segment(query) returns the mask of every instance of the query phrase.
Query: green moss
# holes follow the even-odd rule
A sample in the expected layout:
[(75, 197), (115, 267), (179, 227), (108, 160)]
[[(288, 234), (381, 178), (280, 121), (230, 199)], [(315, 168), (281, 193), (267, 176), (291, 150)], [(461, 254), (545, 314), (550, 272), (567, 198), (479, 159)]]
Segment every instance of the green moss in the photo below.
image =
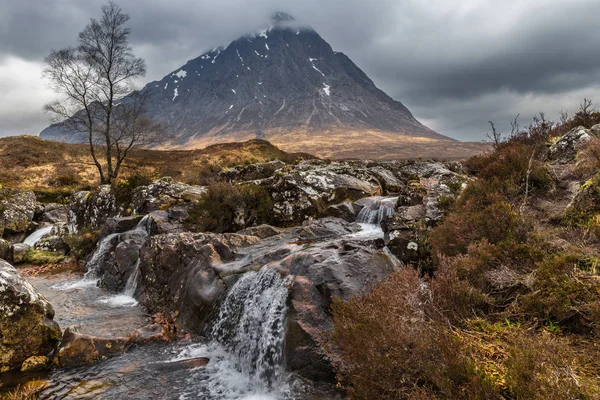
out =
[(64, 255), (59, 253), (42, 250), (35, 249), (31, 248), (28, 252), (23, 259), (23, 263), (28, 264), (37, 265), (56, 264), (61, 262), (65, 259)]

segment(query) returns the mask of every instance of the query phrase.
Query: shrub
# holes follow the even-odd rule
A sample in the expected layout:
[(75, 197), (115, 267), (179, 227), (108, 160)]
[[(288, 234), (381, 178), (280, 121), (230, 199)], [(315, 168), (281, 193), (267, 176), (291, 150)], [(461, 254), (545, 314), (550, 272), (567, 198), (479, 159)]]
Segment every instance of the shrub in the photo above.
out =
[(490, 389), (477, 372), (468, 354), (464, 352), (456, 336), (442, 323), (427, 314), (427, 309), (431, 307), (430, 294), (421, 280), (417, 271), (407, 268), (392, 274), (389, 280), (379, 285), (370, 293), (354, 298), (347, 302), (335, 300), (333, 304), (334, 328), (332, 339), (332, 357), (339, 373), (339, 378), (348, 385), (350, 397), (360, 399), (467, 398), (489, 398)]
[(564, 329), (574, 332), (589, 332), (597, 327), (600, 322), (600, 303), (598, 299), (598, 293), (600, 293), (600, 283), (593, 277), (587, 277), (579, 267), (580, 264), (587, 265), (586, 260), (582, 260), (579, 256), (572, 254), (559, 254), (550, 256), (540, 263), (533, 277), (534, 281), (530, 292), (520, 297), (516, 311), (521, 312), (531, 318), (536, 318), (543, 323), (557, 323)]
[(86, 228), (81, 231), (82, 232), (66, 235), (64, 238), (65, 243), (69, 246), (70, 255), (74, 257), (78, 260), (85, 260), (87, 256), (93, 253), (98, 242), (99, 234), (99, 230), (93, 230)]
[(120, 205), (127, 209), (132, 198), (134, 190), (138, 187), (142, 186), (146, 186), (150, 184), (154, 181), (153, 177), (149, 175), (138, 173), (130, 176), (123, 180), (119, 180), (117, 183), (112, 185), (112, 191), (114, 194), (118, 205)]
[(218, 232), (234, 232), (247, 227), (263, 223), (269, 223), (271, 219), (272, 206), (272, 200), (268, 191), (264, 188), (255, 184), (235, 185), (224, 183), (217, 183), (209, 186), (208, 190), (191, 209), (186, 224), (191, 230)]
[(522, 224), (521, 219), (514, 209), (512, 205), (502, 200), (501, 196), (492, 191), (486, 192), (484, 183), (481, 196), (477, 195), (481, 182), (476, 182), (473, 187), (469, 187), (457, 203), (453, 213), (447, 216), (443, 222), (431, 232), (431, 241), (434, 251), (449, 256), (461, 254), (466, 254), (469, 244), (485, 239), (492, 245), (503, 241), (520, 242), (526, 239), (527, 230)]

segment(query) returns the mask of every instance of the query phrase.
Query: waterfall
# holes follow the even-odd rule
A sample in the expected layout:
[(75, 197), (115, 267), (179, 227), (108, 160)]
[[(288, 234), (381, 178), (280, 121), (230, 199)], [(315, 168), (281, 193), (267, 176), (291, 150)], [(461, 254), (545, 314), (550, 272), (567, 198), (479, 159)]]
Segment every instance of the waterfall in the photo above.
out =
[(276, 388), (281, 381), (283, 373), (283, 344), (285, 332), (285, 320), (287, 312), (286, 302), (288, 291), (284, 281), (275, 269), (264, 267), (258, 271), (251, 271), (244, 274), (230, 290), (222, 304), (211, 334), (213, 341), (223, 346), (236, 360), (237, 368), (244, 374), (251, 377), (256, 384), (258, 389), (269, 390)]
[(367, 203), (359, 213), (356, 219), (357, 223), (376, 225), (380, 225), (385, 218), (394, 214), (395, 210), (395, 207), (398, 197), (392, 197), (394, 198), (377, 196), (378, 197), (373, 197), (363, 200)]
[(124, 291), (124, 295), (130, 297), (134, 297), (137, 287), (139, 272), (139, 268), (140, 260), (139, 257), (134, 266), (134, 267), (133, 271), (127, 281), (126, 284)]
[(87, 271), (84, 276), (83, 280), (96, 282), (99, 278), (98, 273), (100, 269), (104, 264), (109, 253), (113, 243), (119, 235), (119, 233), (114, 233), (107, 236), (101, 240), (89, 261), (86, 263), (86, 267)]
[(32, 247), (36, 244), (45, 236), (51, 232), (54, 226), (52, 225), (48, 225), (50, 226), (43, 227), (37, 230), (27, 237), (23, 242), (23, 243), (28, 245)]

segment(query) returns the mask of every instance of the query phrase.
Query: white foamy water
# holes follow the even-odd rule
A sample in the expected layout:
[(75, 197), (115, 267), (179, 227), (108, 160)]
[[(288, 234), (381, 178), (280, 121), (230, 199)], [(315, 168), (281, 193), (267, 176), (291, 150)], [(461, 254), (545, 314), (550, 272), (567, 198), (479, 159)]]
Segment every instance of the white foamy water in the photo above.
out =
[(34, 232), (26, 238), (23, 242), (23, 243), (28, 245), (32, 247), (40, 241), (43, 237), (51, 232), (54, 226), (50, 225), (39, 229)]
[(207, 344), (191, 345), (169, 362), (199, 357), (206, 357), (210, 359), (207, 365), (192, 372), (188, 379), (190, 389), (181, 394), (180, 399), (202, 398), (231, 400), (236, 399), (283, 399), (286, 388), (283, 364), (283, 345), (287, 308), (286, 303), (288, 290), (279, 272), (264, 266), (259, 272), (252, 271), (245, 273), (233, 286), (222, 303), (210, 336), (211, 341)]

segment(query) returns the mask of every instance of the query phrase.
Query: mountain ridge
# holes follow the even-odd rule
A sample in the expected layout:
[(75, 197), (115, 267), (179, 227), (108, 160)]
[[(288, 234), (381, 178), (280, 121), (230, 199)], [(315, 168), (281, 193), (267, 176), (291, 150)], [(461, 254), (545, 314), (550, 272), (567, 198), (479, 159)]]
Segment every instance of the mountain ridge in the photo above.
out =
[[(393, 99), (377, 87), (369, 77), (344, 54), (336, 51), (312, 28), (300, 24), (286, 13), (276, 13), (266, 28), (240, 37), (226, 46), (219, 46), (189, 61), (160, 80), (150, 82), (141, 90), (148, 95), (148, 112), (153, 121), (163, 124), (172, 135), (173, 139), (161, 143), (160, 147), (174, 149), (198, 148), (217, 143), (248, 140), (255, 138), (266, 139), (285, 149), (312, 152), (319, 156), (336, 158), (338, 151), (358, 157), (365, 156), (381, 158), (391, 156), (384, 151), (400, 144), (410, 145), (429, 141), (454, 143), (453, 139), (443, 136), (420, 123), (402, 103)], [(71, 142), (74, 137), (55, 125), (42, 131), (41, 138)], [(330, 149), (326, 152), (320, 151), (324, 146)]]

